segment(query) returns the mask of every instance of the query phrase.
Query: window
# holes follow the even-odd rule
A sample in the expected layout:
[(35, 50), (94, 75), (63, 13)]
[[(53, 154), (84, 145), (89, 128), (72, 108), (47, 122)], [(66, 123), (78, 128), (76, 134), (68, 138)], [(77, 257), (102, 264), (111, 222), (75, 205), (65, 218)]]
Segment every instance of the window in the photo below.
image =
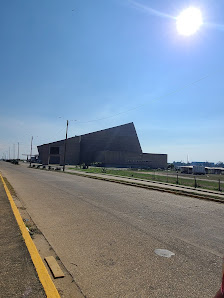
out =
[(59, 154), (59, 147), (50, 147), (50, 154)]

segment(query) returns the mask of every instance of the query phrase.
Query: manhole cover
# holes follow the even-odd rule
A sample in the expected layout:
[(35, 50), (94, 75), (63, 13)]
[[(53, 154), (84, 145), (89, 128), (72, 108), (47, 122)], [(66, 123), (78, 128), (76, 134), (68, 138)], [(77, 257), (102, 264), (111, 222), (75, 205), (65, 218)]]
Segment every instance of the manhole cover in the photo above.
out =
[(164, 249), (155, 249), (155, 251), (154, 252), (158, 255), (162, 257), (170, 258), (170, 257), (175, 255), (176, 254), (168, 250)]

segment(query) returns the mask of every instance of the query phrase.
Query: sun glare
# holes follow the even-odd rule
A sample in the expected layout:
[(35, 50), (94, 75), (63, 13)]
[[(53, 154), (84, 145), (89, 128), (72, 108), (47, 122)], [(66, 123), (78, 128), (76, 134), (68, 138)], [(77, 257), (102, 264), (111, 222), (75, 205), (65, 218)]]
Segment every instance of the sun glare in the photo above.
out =
[(197, 31), (198, 31), (200, 27), (203, 23), (201, 11), (197, 8), (193, 7), (189, 7), (181, 12), (179, 16), (177, 17), (176, 21), (177, 31), (182, 35), (189, 36), (193, 34)]

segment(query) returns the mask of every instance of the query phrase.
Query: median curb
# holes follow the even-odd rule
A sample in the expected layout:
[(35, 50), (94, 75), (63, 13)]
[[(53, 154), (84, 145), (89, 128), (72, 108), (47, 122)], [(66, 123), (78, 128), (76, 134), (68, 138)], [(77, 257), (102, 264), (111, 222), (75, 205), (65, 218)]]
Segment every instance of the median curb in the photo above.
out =
[[(224, 203), (224, 196), (223, 199), (217, 197), (213, 194), (211, 194), (211, 193), (207, 195), (203, 194), (199, 194), (193, 191), (189, 192), (183, 189), (174, 189), (162, 187), (163, 186), (148, 185), (135, 182), (116, 179), (106, 177), (102, 177), (96, 176), (93, 174), (89, 175), (86, 173), (82, 174), (77, 172), (71, 172), (65, 171), (64, 173), (72, 175), (75, 175), (94, 179), (107, 181), (126, 185), (133, 186), (146, 189), (159, 191), (164, 192), (172, 193), (178, 195), (182, 195), (196, 198), (201, 199), (218, 202), (219, 203)], [(125, 177), (125, 179), (129, 179), (127, 178)]]
[(23, 221), (18, 209), (6, 184), (1, 174), (0, 173), (0, 178), (2, 181), (4, 188), (12, 209), (13, 213), (15, 217), (28, 250), (38, 275), (40, 281), (43, 287), (47, 297), (52, 298), (60, 298), (60, 296), (53, 282), (50, 277), (46, 268), (30, 235)]
[[(86, 173), (75, 171), (66, 171), (65, 169), (65, 172), (57, 172), (60, 173), (74, 175), (89, 178), (116, 183), (121, 184), (137, 187), (146, 189), (158, 191), (170, 193), (178, 195), (182, 195), (196, 198), (210, 201), (214, 201), (220, 203), (224, 203), (224, 196), (220, 198), (219, 194), (217, 194), (209, 190), (207, 191), (206, 189), (194, 191), (194, 189), (188, 188), (184, 186), (180, 189), (181, 188), (178, 189), (176, 185), (169, 184), (161, 182), (149, 181), (148, 181), (141, 179), (128, 177), (118, 176), (109, 174), (105, 174), (113, 177), (140, 181), (142, 182), (155, 183), (160, 185), (154, 185), (144, 184), (133, 181), (128, 181), (116, 179), (100, 176), (95, 175), (95, 173)], [(170, 188), (166, 187), (164, 187), (165, 185), (170, 186)], [(203, 193), (198, 193), (200, 192), (205, 192)], [(48, 170), (46, 169), (41, 169), (44, 170)], [(103, 174), (99, 174), (97, 175), (101, 175)], [(204, 193), (207, 192), (206, 194)]]

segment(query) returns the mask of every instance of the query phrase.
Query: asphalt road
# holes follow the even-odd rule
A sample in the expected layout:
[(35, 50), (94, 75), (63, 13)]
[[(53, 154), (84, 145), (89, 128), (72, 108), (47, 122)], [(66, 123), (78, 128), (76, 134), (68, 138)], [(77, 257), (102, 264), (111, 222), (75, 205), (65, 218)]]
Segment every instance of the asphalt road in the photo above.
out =
[[(221, 278), (221, 268), (224, 243), (224, 205), (203, 200), (143, 189), (61, 173), (44, 171), (0, 162), (0, 170), (13, 186), (35, 223), (45, 236), (84, 293), (88, 297), (212, 297), (220, 286)], [(155, 249), (167, 249), (176, 254), (170, 258), (164, 258), (154, 253)]]

